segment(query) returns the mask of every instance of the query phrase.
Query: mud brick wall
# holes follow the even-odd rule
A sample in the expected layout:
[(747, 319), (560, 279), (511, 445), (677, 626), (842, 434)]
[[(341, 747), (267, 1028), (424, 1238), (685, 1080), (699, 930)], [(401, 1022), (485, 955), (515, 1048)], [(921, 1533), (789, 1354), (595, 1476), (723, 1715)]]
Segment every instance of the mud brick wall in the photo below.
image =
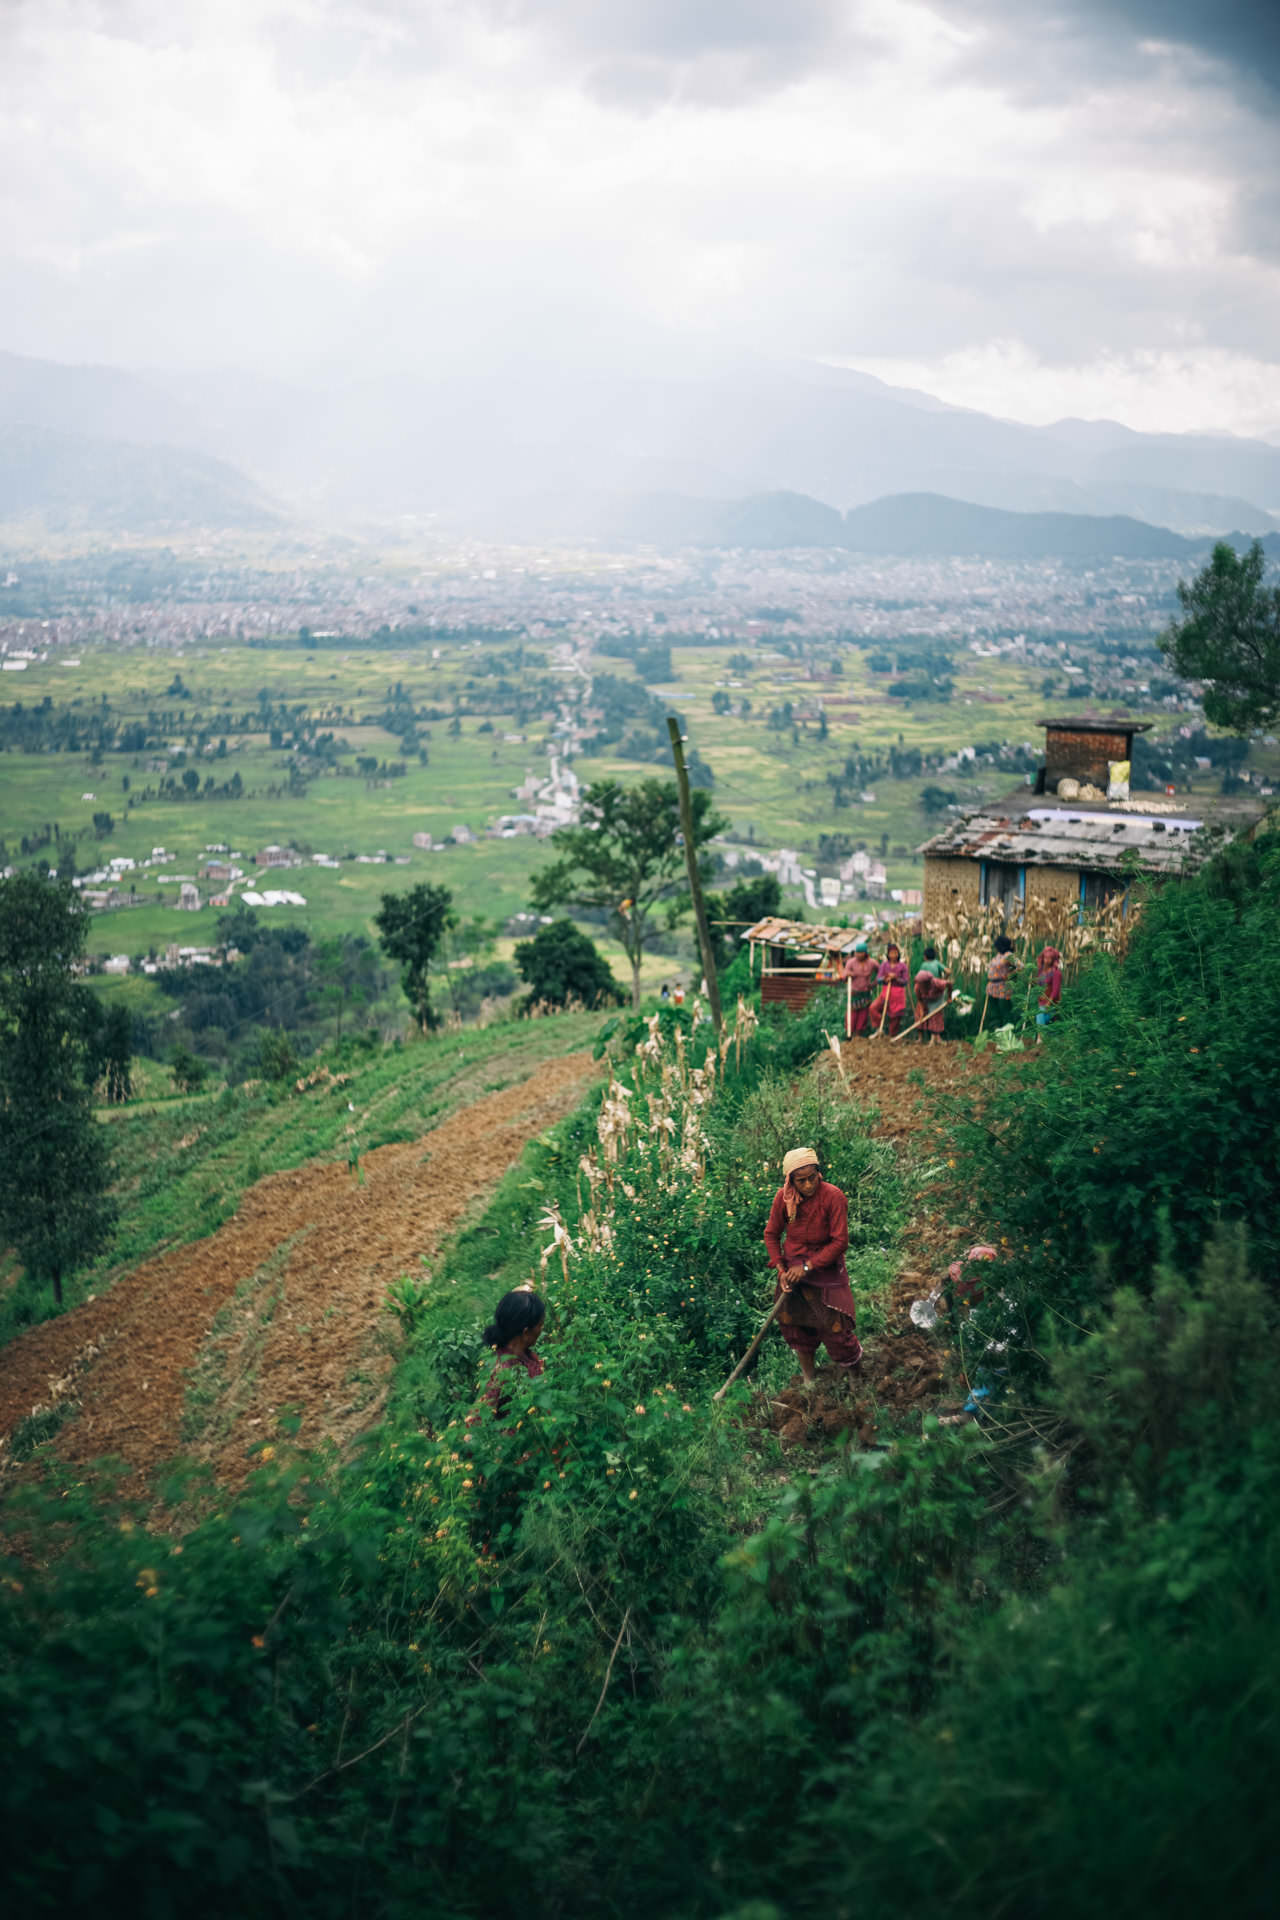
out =
[(923, 902), (923, 919), (926, 927), (938, 925), (952, 908), (954, 895), (967, 910), (976, 911), (979, 906), (980, 884), (980, 861), (966, 857), (926, 855), (924, 865)]
[(1059, 903), (1074, 906), (1079, 903), (1080, 875), (1078, 870), (1059, 866), (1043, 866), (1027, 865), (1025, 877), (1026, 896), (1029, 903), (1034, 899), (1055, 900)]
[(1082, 781), (1089, 781), (1106, 789), (1110, 762), (1129, 759), (1129, 737), (1123, 732), (1080, 732), (1050, 729), (1046, 734), (1046, 785), (1052, 789), (1060, 778), (1070, 776)]

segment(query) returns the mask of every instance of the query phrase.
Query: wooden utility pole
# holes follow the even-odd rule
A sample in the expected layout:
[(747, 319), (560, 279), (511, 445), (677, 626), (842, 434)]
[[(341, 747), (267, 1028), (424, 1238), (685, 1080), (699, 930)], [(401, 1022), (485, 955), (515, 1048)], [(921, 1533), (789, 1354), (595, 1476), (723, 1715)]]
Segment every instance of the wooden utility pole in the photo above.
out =
[(667, 721), (678, 785), (680, 815), (687, 871), (712, 1020), (717, 1035), (721, 1033), (723, 1021), (716, 970), (695, 848), (692, 802), (678, 719), (669, 715)]

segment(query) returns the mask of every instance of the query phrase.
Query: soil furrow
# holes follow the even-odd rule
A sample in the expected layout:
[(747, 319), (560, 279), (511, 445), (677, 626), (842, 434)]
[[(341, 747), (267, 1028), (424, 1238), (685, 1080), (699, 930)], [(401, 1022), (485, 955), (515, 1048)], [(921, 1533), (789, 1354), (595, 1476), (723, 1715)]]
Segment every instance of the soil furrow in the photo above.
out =
[(545, 1062), (529, 1079), (479, 1099), (415, 1142), (377, 1148), (362, 1158), (360, 1180), (345, 1163), (321, 1163), (266, 1177), (245, 1194), (235, 1218), (207, 1239), (153, 1258), (118, 1281), (109, 1293), (23, 1335), (0, 1356), (0, 1434), (7, 1434), (36, 1406), (86, 1343), (110, 1334), (109, 1342), (80, 1385), (80, 1411), (58, 1435), (57, 1450), (69, 1463), (114, 1456), (125, 1463), (131, 1488), (145, 1488), (157, 1468), (184, 1450), (181, 1427), (189, 1377), (216, 1316), (285, 1243), (296, 1238), (284, 1265), (283, 1293), (255, 1350), (254, 1379), (237, 1383), (240, 1406), (215, 1455), (219, 1472), (235, 1480), (245, 1469), (247, 1446), (271, 1432), (277, 1412), (287, 1406), (301, 1414), (300, 1444), (347, 1438), (377, 1415), (391, 1362), (374, 1337), (388, 1283), (434, 1253), (514, 1161), (530, 1138), (572, 1110), (599, 1066), (586, 1053)]

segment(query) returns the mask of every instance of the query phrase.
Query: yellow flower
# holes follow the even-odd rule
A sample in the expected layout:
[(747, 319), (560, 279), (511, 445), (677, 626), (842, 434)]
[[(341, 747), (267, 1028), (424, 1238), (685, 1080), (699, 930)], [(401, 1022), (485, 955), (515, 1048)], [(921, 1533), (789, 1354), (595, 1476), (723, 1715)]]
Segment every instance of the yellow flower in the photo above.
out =
[(136, 1583), (139, 1587), (154, 1587), (158, 1578), (156, 1571), (152, 1568), (147, 1567), (140, 1570)]
[(264, 1463), (274, 1458), (276, 1449), (273, 1445), (268, 1444), (261, 1449), (260, 1458)]
[(263, 1635), (254, 1635), (252, 1638), (252, 1645), (257, 1649), (263, 1649), (265, 1645), (265, 1640)]
[(635, 1500), (638, 1496), (637, 1490), (633, 1489), (629, 1494), (629, 1500)]
[(637, 1415), (644, 1415), (646, 1412), (646, 1407), (642, 1404), (637, 1404), (634, 1410)]
[(470, 1478), (465, 1478), (462, 1483), (464, 1489), (470, 1489), (473, 1485), (473, 1480)]

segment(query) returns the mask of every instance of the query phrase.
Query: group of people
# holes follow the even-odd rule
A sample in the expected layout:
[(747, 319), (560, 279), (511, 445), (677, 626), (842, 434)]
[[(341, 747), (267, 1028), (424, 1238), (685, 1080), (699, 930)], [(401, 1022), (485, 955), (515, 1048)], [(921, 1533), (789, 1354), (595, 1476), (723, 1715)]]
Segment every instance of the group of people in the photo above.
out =
[(907, 1010), (909, 988), (915, 999), (916, 1020), (912, 1023), (930, 1045), (943, 1035), (946, 1006), (951, 998), (952, 979), (933, 946), (927, 946), (913, 980), (896, 942), (890, 942), (881, 961), (872, 960), (866, 939), (858, 939), (851, 954), (843, 958), (833, 950), (828, 953), (818, 975), (820, 979), (846, 982), (846, 1039), (887, 1032), (890, 1038), (897, 1037)]
[[(914, 1001), (915, 1018), (905, 1031), (918, 1031), (929, 1045), (944, 1036), (946, 1010), (953, 998), (953, 977), (932, 945), (927, 946), (913, 978), (897, 944), (890, 941), (880, 962), (870, 957), (868, 940), (862, 937), (846, 957), (831, 948), (816, 975), (820, 980), (846, 982), (845, 1038), (850, 1039), (887, 1033), (891, 1039), (898, 1035), (908, 1011), (909, 992)], [(1061, 953), (1047, 943), (1036, 958), (1037, 1025), (1048, 1026), (1061, 999), (1062, 983)], [(1022, 967), (1008, 935), (998, 936), (987, 970), (986, 991), (989, 1002), (1011, 1002), (1014, 979)]]

